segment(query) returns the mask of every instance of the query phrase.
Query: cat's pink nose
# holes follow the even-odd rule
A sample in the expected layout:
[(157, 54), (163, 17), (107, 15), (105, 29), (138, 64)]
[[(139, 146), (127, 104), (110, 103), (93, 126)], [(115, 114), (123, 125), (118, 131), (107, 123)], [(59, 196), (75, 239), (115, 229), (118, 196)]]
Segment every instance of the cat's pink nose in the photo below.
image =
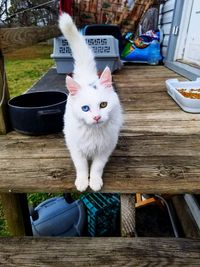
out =
[(101, 116), (97, 116), (93, 117), (94, 120), (98, 122), (101, 118)]

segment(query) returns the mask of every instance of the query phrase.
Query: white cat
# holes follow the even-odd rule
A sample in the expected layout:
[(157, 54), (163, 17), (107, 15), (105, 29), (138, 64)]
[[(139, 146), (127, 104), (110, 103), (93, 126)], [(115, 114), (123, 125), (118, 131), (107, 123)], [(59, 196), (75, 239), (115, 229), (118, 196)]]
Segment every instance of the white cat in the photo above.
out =
[[(96, 65), (92, 51), (85, 41), (83, 37), (78, 31), (70, 16), (64, 12), (59, 19), (59, 26), (63, 34), (68, 41), (71, 48), (74, 61), (74, 70), (73, 79), (69, 76), (66, 77), (66, 84), (69, 94), (64, 117), (64, 133), (67, 146), (69, 150), (76, 169), (76, 178), (75, 182), (76, 188), (80, 191), (86, 190), (89, 185), (92, 190), (96, 191), (100, 190), (103, 184), (102, 176), (104, 167), (107, 162), (117, 143), (120, 129), (122, 125), (122, 111), (119, 99), (112, 86), (112, 78), (110, 69), (107, 66), (99, 78), (97, 74)], [(91, 164), (89, 173), (89, 161)]]

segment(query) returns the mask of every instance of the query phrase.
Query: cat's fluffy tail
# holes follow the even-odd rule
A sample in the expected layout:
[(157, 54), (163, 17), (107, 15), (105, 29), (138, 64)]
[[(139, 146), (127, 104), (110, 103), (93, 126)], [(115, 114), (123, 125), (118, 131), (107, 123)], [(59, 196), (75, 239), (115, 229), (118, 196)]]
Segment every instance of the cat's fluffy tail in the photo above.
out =
[(71, 16), (66, 13), (62, 13), (60, 17), (59, 18), (59, 26), (65, 38), (67, 39), (71, 49), (74, 60), (74, 77), (78, 79), (77, 80), (88, 77), (88, 76), (93, 79), (95, 78), (91, 76), (97, 75), (96, 64), (95, 62), (93, 53), (89, 46), (85, 42), (84, 38), (79, 32), (71, 17)]

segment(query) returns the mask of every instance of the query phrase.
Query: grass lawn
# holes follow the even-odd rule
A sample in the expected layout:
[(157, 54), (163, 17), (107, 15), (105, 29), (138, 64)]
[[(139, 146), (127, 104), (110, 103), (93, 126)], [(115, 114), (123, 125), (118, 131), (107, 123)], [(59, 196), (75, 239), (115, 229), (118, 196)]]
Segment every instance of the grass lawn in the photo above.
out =
[(5, 64), (8, 83), (9, 90), (10, 92), (10, 96), (13, 97), (19, 95), (27, 90), (54, 64), (54, 61), (49, 57), (52, 52), (52, 46), (45, 43), (41, 43), (34, 46), (22, 49), (19, 49), (11, 53), (5, 55)]
[[(51, 52), (52, 54), (53, 49), (52, 45), (49, 45), (45, 43), (40, 43), (34, 46), (17, 50), (11, 53), (5, 55), (5, 62), (6, 72), (8, 84), (10, 95), (12, 97), (19, 95), (24, 92), (32, 86), (50, 67), (54, 65), (54, 61), (50, 57)], [(43, 194), (40, 193), (36, 194), (29, 194), (28, 197), (29, 203), (34, 206), (38, 205), (42, 201), (52, 196), (52, 194)], [(6, 222), (3, 216), (2, 208), (0, 204), (0, 236), (5, 236), (9, 235), (9, 233), (6, 226)]]

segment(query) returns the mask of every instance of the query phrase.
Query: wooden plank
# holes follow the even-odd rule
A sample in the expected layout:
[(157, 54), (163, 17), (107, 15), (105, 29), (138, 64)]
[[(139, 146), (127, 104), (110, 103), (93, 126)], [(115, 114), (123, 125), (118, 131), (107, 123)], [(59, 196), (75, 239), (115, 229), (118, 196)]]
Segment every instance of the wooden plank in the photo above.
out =
[(28, 206), (26, 196), (25, 194), (5, 194), (5, 193), (0, 195), (1, 203), (3, 207), (3, 211), (7, 222), (9, 233), (14, 236), (19, 236), (32, 235), (32, 229), (31, 229)]
[[(134, 192), (153, 193), (178, 193), (191, 192), (200, 193), (200, 187), (199, 180), (200, 174), (199, 163), (199, 157), (189, 156), (184, 156), (180, 157), (174, 156), (155, 156), (151, 157), (149, 156), (140, 157), (112, 156), (105, 169), (104, 176), (104, 186), (101, 192), (119, 192), (130, 193)], [(0, 192), (62, 192), (74, 190), (74, 184), (75, 174), (73, 164), (69, 157), (58, 158), (51, 156), (48, 158), (23, 158), (11, 160), (1, 159), (1, 168), (0, 177), (1, 181), (0, 188)]]
[(60, 31), (57, 26), (34, 27), (30, 27), (10, 28), (2, 28), (0, 32), (0, 37), (1, 43), (0, 45), (3, 53), (6, 53), (14, 50), (18, 48), (21, 48), (33, 45), (34, 44), (61, 35)]
[(121, 210), (120, 208), (121, 222), (121, 236), (124, 237), (132, 237), (136, 235), (135, 224), (135, 195), (131, 194), (120, 194)]
[(161, 206), (163, 205), (160, 203), (159, 202), (156, 198), (152, 197), (146, 198), (148, 199), (143, 199), (142, 196), (142, 194), (138, 193), (136, 195), (136, 199), (135, 208), (140, 208), (153, 203), (155, 204), (155, 203)]
[(4, 60), (1, 49), (0, 50), (0, 135), (2, 134), (6, 134), (6, 131), (7, 133), (9, 127), (8, 125), (8, 121), (6, 111), (7, 113), (7, 108), (6, 104), (8, 99), (9, 99), (9, 94), (7, 84), (6, 75), (4, 65)]
[[(6, 219), (8, 227), (9, 233), (15, 236), (25, 235), (26, 234), (30, 234), (32, 231), (30, 224), (30, 222), (28, 225), (27, 217), (29, 221), (29, 217), (27, 215), (28, 205), (26, 206), (27, 202), (24, 202), (25, 198), (20, 194), (1, 194), (0, 197), (4, 215)], [(7, 110), (7, 101), (9, 98), (9, 94), (7, 86), (6, 75), (4, 67), (4, 63), (3, 56), (0, 49), (0, 136), (1, 134), (5, 134), (8, 130), (8, 121), (6, 112)], [(21, 200), (23, 197), (23, 205)]]
[[(104, 181), (104, 186), (101, 192), (120, 192), (129, 193), (133, 192), (154, 193), (200, 193), (199, 183), (200, 171), (194, 167), (200, 162), (191, 157), (192, 165), (188, 165), (188, 159), (186, 155), (185, 157), (178, 160), (174, 157), (168, 158), (163, 157), (160, 161), (160, 156), (151, 160), (149, 157), (137, 158), (128, 158), (124, 157), (120, 158), (112, 158), (106, 168), (103, 179)], [(4, 160), (0, 161), (3, 165), (2, 172), (8, 176), (0, 176), (1, 178), (0, 192), (63, 192), (73, 190), (75, 190), (74, 184), (75, 176), (73, 165), (70, 159), (66, 160), (67, 159), (24, 159), (22, 164), (22, 159), (18, 159), (12, 164)], [(54, 163), (59, 160), (60, 162)]]
[[(200, 142), (198, 135), (190, 136), (190, 140), (185, 143), (185, 137), (169, 135), (159, 136), (147, 135), (144, 140), (144, 135), (127, 136), (127, 133), (120, 137), (118, 145), (105, 169), (104, 178), (105, 181), (103, 191), (107, 191), (140, 192), (158, 193), (165, 192), (184, 193), (182, 192), (200, 191), (200, 186), (199, 182), (200, 172), (199, 168), (200, 162), (200, 154), (199, 150)], [(14, 132), (0, 138), (0, 142), (1, 152), (0, 157), (1, 167), (0, 178), (1, 182), (0, 187), (0, 192), (8, 192), (9, 189), (13, 192), (27, 192), (48, 191), (58, 192), (73, 189), (75, 176), (73, 164), (64, 143), (63, 134), (38, 137), (32, 137), (19, 134)]]
[[(128, 136), (127, 132), (122, 132), (117, 146), (113, 154), (113, 157), (139, 157), (137, 158), (146, 157), (181, 157), (184, 155), (188, 157), (188, 162), (190, 161), (190, 157), (198, 159), (200, 156), (200, 152), (199, 148), (200, 144), (200, 140), (198, 135), (191, 135), (188, 143), (187, 141), (186, 143), (185, 136), (171, 135), (166, 136), (164, 135), (147, 135), (144, 140), (144, 135), (137, 134)], [(5, 136), (0, 136), (0, 148), (1, 146), (0, 160), (9, 160), (13, 161), (16, 159), (56, 159), (62, 158), (68, 160), (70, 157), (64, 142), (64, 136), (60, 134), (49, 135), (37, 137), (22, 135), (15, 132), (11, 132)]]
[[(116, 149), (113, 155), (118, 156), (123, 156), (126, 150), (126, 156), (154, 156), (152, 155), (161, 156), (170, 156), (173, 151), (175, 156), (181, 156), (181, 153), (188, 153), (187, 156), (195, 156), (195, 155), (199, 156), (199, 151), (198, 147), (199, 143), (198, 135), (191, 135), (191, 143), (185, 141), (185, 136), (171, 136), (173, 135), (165, 136), (161, 135), (153, 136), (149, 135), (144, 139), (143, 135), (136, 134), (128, 136), (127, 132), (122, 132)], [(64, 141), (64, 136), (61, 134), (50, 135), (38, 137), (32, 137), (19, 134), (15, 132), (10, 132), (6, 137), (2, 136), (0, 138), (0, 144), (1, 150), (0, 159), (30, 158), (52, 158), (69, 157)], [(173, 148), (177, 144), (176, 150)], [(32, 149), (32, 153), (30, 155), (30, 149)], [(162, 145), (162, 151), (159, 151), (161, 147)], [(126, 144), (130, 144), (128, 148)], [(196, 147), (192, 148), (196, 143)]]
[[(4, 215), (6, 219), (8, 227), (9, 233), (15, 236), (25, 235), (26, 234), (31, 235), (32, 231), (29, 220), (29, 216), (27, 216), (28, 212), (28, 206), (26, 201), (22, 194), (1, 194), (0, 197)], [(9, 129), (9, 125), (7, 115), (7, 102), (9, 98), (9, 94), (7, 84), (6, 75), (4, 67), (4, 62), (3, 55), (0, 49), (0, 134), (6, 134)]]
[(55, 266), (59, 267), (68, 266), (102, 266), (106, 267), (111, 266), (164, 266), (199, 266), (200, 250), (200, 239), (190, 239), (154, 238), (72, 238), (27, 238), (1, 238), (0, 247), (0, 265), (9, 267), (20, 266), (26, 267), (33, 266), (40, 266), (44, 267)]

